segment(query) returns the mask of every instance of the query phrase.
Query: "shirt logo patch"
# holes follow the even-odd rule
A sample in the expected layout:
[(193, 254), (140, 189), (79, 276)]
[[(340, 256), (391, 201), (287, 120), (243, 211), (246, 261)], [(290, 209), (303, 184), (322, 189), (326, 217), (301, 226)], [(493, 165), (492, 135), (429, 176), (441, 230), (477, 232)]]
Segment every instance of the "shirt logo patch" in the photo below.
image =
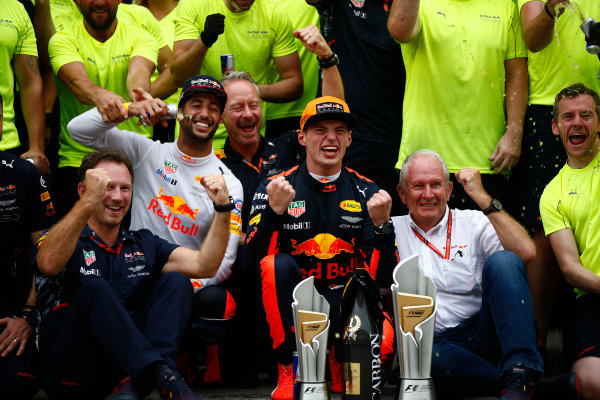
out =
[(42, 202), (47, 201), (50, 199), (50, 195), (48, 191), (44, 191), (46, 192), (43, 192), (40, 196)]
[(95, 253), (93, 250), (88, 252), (88, 251), (83, 250), (83, 254), (85, 259), (85, 262), (88, 267), (97, 260), (96, 259)]
[(346, 211), (355, 212), (361, 212), (362, 210), (361, 205), (359, 202), (352, 200), (347, 200), (340, 202), (340, 208)]
[(294, 217), (297, 218), (303, 214), (305, 213), (305, 201), (293, 201), (288, 207), (288, 214), (289, 214)]
[(164, 169), (167, 174), (175, 173), (178, 167), (175, 163), (166, 160), (164, 163)]

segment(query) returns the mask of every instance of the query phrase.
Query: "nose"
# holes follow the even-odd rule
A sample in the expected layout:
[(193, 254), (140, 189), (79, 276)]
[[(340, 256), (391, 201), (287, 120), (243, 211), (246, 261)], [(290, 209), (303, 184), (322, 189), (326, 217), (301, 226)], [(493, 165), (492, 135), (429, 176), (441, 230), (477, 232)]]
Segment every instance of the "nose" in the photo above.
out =
[(424, 185), (423, 194), (423, 196), (428, 198), (432, 196), (433, 194), (433, 190), (430, 185), (426, 184), (428, 185)]

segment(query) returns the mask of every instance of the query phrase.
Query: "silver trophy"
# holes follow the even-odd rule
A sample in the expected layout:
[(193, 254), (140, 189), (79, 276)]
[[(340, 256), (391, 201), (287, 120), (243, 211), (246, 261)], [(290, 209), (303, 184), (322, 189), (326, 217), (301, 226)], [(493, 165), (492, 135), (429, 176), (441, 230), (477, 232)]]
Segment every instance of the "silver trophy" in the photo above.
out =
[(431, 376), (431, 366), (436, 310), (436, 299), (437, 289), (433, 281), (422, 274), (418, 266), (418, 255), (412, 255), (398, 264), (393, 273), (394, 283), (391, 287), (395, 317), (395, 330), (398, 340), (398, 357), (401, 368), (401, 379), (396, 395), (396, 399), (409, 400), (432, 400), (436, 398), (433, 380)]
[(330, 396), (325, 377), (327, 354), (328, 334), (330, 326), (329, 315), (330, 305), (325, 299), (314, 287), (314, 277), (309, 277), (300, 282), (294, 290), (292, 307), (293, 313), (298, 360), (297, 382), (294, 387), (294, 400), (329, 400)]

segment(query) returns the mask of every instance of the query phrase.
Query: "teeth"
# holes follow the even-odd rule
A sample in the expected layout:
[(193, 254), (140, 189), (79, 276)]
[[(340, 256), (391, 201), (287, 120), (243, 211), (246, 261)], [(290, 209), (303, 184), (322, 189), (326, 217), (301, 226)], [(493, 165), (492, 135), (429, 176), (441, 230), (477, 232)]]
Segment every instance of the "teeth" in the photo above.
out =
[(337, 147), (331, 146), (327, 146), (323, 147), (323, 150), (328, 151), (333, 151), (337, 150)]
[(197, 121), (199, 122), (195, 122), (195, 125), (202, 128), (208, 128), (208, 124), (203, 122)]
[(106, 207), (112, 210), (116, 210), (117, 211), (121, 209), (120, 207), (115, 206), (111, 206), (107, 205)]

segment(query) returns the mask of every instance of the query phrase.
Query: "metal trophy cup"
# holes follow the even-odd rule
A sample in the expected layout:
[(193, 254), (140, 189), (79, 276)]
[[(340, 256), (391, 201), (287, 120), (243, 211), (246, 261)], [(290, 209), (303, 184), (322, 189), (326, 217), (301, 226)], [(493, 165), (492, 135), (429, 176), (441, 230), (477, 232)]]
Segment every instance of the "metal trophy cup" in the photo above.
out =
[(294, 387), (294, 400), (329, 400), (330, 396), (325, 377), (326, 368), (328, 333), (330, 325), (329, 316), (330, 305), (325, 299), (314, 287), (314, 277), (309, 277), (300, 282), (294, 290), (292, 307), (293, 313), (298, 360), (297, 382)]
[(393, 273), (394, 283), (391, 287), (395, 317), (395, 330), (398, 340), (398, 357), (401, 368), (401, 380), (396, 393), (396, 399), (407, 400), (432, 400), (436, 398), (433, 380), (431, 376), (431, 364), (436, 311), (435, 304), (437, 289), (433, 281), (422, 274), (418, 266), (418, 255), (412, 255), (398, 264)]

